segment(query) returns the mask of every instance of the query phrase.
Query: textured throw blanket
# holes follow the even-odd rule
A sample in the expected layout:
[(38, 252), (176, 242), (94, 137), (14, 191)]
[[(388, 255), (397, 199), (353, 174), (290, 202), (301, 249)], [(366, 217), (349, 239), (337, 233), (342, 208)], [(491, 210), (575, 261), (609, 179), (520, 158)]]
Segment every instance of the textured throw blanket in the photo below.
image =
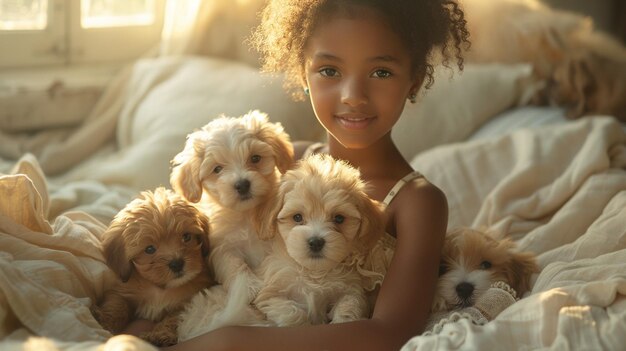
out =
[[(542, 270), (535, 279), (532, 292), (505, 310), (494, 320), (481, 327), (464, 320), (445, 325), (440, 334), (415, 337), (405, 345), (404, 350), (463, 349), (621, 349), (626, 343), (626, 208), (626, 134), (614, 119), (597, 117), (545, 128), (523, 130), (497, 138), (443, 146), (418, 155), (411, 164), (447, 193), (450, 209), (450, 226), (488, 226), (509, 232), (523, 249), (537, 253)], [(99, 350), (121, 348), (150, 351), (151, 346), (134, 337), (124, 336), (111, 337), (90, 315), (88, 307), (114, 279), (100, 252), (100, 236), (111, 218), (134, 194), (128, 189), (84, 181), (53, 187), (42, 173), (34, 157), (26, 156), (8, 174), (0, 175), (0, 350)]]

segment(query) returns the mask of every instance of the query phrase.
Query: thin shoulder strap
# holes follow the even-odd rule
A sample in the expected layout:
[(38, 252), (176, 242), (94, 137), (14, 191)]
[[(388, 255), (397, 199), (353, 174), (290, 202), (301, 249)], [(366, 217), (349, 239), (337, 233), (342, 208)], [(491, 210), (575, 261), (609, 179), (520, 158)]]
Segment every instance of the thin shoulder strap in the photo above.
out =
[(403, 186), (411, 181), (415, 179), (424, 176), (419, 172), (413, 171), (398, 181), (392, 188), (387, 195), (383, 201), (384, 206), (387, 207), (391, 202)]

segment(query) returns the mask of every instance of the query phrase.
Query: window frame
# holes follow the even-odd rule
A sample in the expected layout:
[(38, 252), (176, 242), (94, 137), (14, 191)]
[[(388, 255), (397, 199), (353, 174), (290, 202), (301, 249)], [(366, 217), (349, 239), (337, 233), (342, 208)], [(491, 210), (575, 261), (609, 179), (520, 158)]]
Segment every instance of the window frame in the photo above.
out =
[(155, 46), (159, 40), (163, 26), (165, 11), (165, 0), (155, 0), (155, 22), (150, 25), (138, 25), (111, 27), (83, 28), (81, 24), (81, 0), (48, 0), (48, 23), (45, 29), (37, 30), (0, 30), (0, 69), (83, 64), (106, 64), (124, 62), (139, 57)]

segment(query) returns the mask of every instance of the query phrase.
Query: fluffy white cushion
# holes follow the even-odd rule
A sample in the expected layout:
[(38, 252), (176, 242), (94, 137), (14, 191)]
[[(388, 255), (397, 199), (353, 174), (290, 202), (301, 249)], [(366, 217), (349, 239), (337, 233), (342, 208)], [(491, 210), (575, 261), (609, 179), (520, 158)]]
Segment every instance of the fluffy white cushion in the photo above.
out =
[(464, 140), (491, 118), (519, 103), (534, 89), (530, 66), (523, 64), (513, 65), (493, 64), (466, 65), (464, 71), (460, 73), (443, 68), (435, 72), (435, 84), (421, 96), (416, 104), (408, 104), (393, 131), (392, 135), (404, 157), (410, 160), (419, 153), (435, 146)]
[(140, 190), (169, 185), (170, 162), (177, 153), (183, 150), (187, 135), (221, 115), (239, 116), (253, 109), (257, 109), (268, 114), (271, 121), (280, 122), (293, 139), (320, 140), (323, 136), (323, 129), (318, 125), (309, 102), (295, 102), (284, 92), (280, 79), (272, 79), (259, 73), (258, 69), (237, 62), (203, 57), (163, 57), (163, 58), (139, 60), (134, 67), (126, 89), (127, 99), (117, 126), (117, 140), (120, 148), (115, 153), (93, 158), (70, 173), (64, 180), (83, 179), (94, 179), (109, 184), (123, 184)]

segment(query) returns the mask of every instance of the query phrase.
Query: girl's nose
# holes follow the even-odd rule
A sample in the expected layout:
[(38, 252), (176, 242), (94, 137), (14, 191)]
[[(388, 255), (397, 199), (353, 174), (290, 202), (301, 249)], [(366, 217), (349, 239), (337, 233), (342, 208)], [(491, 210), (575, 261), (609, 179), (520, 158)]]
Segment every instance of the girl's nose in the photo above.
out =
[(345, 80), (341, 93), (341, 103), (354, 107), (367, 103), (368, 99), (367, 94), (365, 87), (365, 84), (357, 79), (352, 79), (348, 80)]

